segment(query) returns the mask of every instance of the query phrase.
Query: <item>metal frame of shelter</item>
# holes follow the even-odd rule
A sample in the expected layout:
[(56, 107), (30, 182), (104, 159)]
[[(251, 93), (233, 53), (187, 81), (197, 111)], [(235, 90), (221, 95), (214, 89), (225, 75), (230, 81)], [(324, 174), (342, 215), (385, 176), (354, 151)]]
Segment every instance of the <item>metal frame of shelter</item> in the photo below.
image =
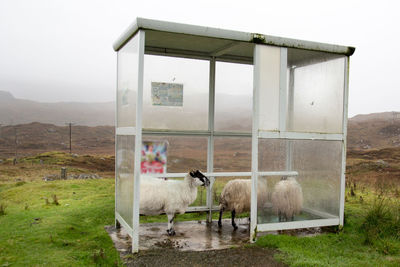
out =
[[(116, 225), (122, 225), (132, 238), (132, 252), (137, 252), (139, 248), (139, 216), (140, 172), (142, 134), (157, 135), (190, 136), (200, 136), (208, 138), (207, 158), (207, 176), (210, 177), (211, 184), (207, 192), (207, 205), (202, 207), (189, 207), (190, 211), (208, 211), (210, 221), (212, 210), (219, 208), (213, 205), (211, 189), (216, 177), (229, 176), (233, 177), (248, 176), (252, 178), (250, 241), (254, 241), (258, 232), (267, 231), (338, 225), (343, 225), (345, 182), (346, 139), (347, 131), (348, 87), (349, 58), (354, 52), (356, 48), (270, 36), (261, 34), (249, 33), (146, 19), (138, 18), (113, 45), (114, 51), (119, 51), (135, 37), (138, 45), (137, 60), (133, 63), (137, 69), (137, 78), (134, 85), (137, 90), (137, 94), (135, 110), (130, 116), (136, 116), (134, 125), (124, 126), (118, 126), (118, 100), (116, 112), (116, 144), (119, 136), (134, 136), (135, 143), (133, 176), (132, 217), (131, 225), (119, 214), (117, 204), (118, 194), (116, 185), (116, 202), (115, 213)], [(327, 214), (321, 219), (272, 223), (257, 224), (257, 181), (260, 176), (295, 176), (299, 173), (290, 169), (290, 145), (287, 153), (286, 170), (278, 171), (259, 171), (258, 152), (260, 139), (297, 140), (318, 140), (337, 141), (341, 142), (340, 198), (339, 217)], [(209, 60), (209, 94), (208, 131), (203, 131), (166, 129), (158, 130), (142, 128), (143, 93), (144, 59), (144, 54)], [(291, 81), (288, 77), (288, 52), (291, 48), (314, 52), (324, 52), (344, 58), (344, 68), (343, 103), (341, 132), (332, 133), (287, 131), (287, 120), (288, 106), (292, 100), (288, 96), (288, 87)], [(251, 133), (214, 131), (215, 105), (215, 76), (216, 61), (249, 64), (254, 65), (253, 82), (253, 123)], [(265, 46), (279, 49), (279, 124), (277, 129), (269, 130), (260, 129), (259, 124), (260, 103), (259, 98), (262, 87), (260, 80), (264, 74), (260, 70), (260, 54)], [(251, 172), (214, 172), (214, 137), (237, 137), (239, 136), (252, 138), (252, 147)], [(155, 177), (184, 177), (186, 173), (168, 173), (160, 175), (151, 175)], [(116, 149), (116, 163), (119, 156)], [(116, 183), (118, 178), (116, 165)]]

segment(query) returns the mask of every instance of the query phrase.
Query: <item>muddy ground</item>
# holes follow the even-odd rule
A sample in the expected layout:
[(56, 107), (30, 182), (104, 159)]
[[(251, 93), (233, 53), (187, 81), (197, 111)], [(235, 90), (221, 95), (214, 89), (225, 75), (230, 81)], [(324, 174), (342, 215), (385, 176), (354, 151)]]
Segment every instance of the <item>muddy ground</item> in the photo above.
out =
[(287, 266), (274, 260), (274, 255), (276, 251), (271, 249), (251, 247), (251, 248), (242, 248), (235, 248), (219, 250), (197, 251), (181, 251), (173, 248), (153, 249), (139, 252), (137, 255), (130, 256), (127, 260), (127, 266)]
[(249, 246), (249, 227), (247, 218), (241, 218), (236, 221), (239, 228), (235, 231), (230, 224), (230, 219), (226, 219), (222, 220), (222, 228), (218, 228), (216, 220), (210, 224), (198, 221), (179, 222), (175, 224), (176, 235), (171, 237), (166, 234), (166, 223), (152, 223), (142, 224), (139, 231), (139, 254), (131, 254), (131, 238), (123, 227), (117, 229), (113, 226), (106, 226), (105, 228), (113, 241), (116, 248), (120, 254), (121, 260), (128, 266), (237, 266), (286, 266), (274, 260), (274, 254), (278, 252), (272, 249)]

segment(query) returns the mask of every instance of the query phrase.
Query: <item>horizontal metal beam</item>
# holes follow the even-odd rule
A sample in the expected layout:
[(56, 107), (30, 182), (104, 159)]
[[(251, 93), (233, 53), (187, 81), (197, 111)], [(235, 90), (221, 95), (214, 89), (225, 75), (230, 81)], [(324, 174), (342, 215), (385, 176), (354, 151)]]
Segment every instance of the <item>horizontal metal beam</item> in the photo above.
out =
[[(252, 172), (205, 172), (204, 175), (211, 177), (250, 177), (252, 174)], [(258, 172), (257, 174), (260, 176), (298, 176), (298, 172), (294, 171), (267, 171), (265, 172)], [(166, 173), (162, 174), (159, 173), (155, 174), (144, 174), (140, 175), (145, 178), (145, 177), (160, 178), (180, 178), (184, 177), (188, 174), (186, 173)]]
[(258, 175), (261, 176), (298, 176), (298, 172), (294, 171), (275, 171), (273, 172), (258, 172)]
[(116, 135), (136, 135), (136, 127), (119, 127), (117, 128), (116, 129)]
[[(191, 206), (193, 207), (188, 207), (186, 211), (186, 213), (200, 212), (205, 211), (209, 211), (210, 209), (206, 206)], [(214, 211), (219, 211), (219, 206), (213, 206), (211, 210)]]
[(298, 221), (286, 222), (274, 223), (258, 224), (257, 227), (257, 231), (260, 232), (272, 231), (283, 230), (297, 229), (306, 228), (319, 227), (328, 226), (339, 225), (339, 218), (332, 218), (328, 219), (320, 219), (314, 220)]
[(210, 136), (211, 132), (206, 130), (202, 131), (202, 130), (163, 130), (147, 129), (143, 129), (142, 134), (153, 135), (165, 135), (184, 136), (194, 136), (192, 135), (199, 136)]
[[(204, 175), (211, 177), (227, 177), (229, 176), (236, 177), (251, 176), (251, 172), (213, 172), (209, 173), (205, 172)], [(186, 173), (170, 173), (160, 174), (156, 173), (158, 174), (143, 174), (140, 176), (144, 177), (163, 178), (179, 178), (184, 177), (188, 174)]]
[(232, 49), (240, 44), (239, 42), (231, 42), (233, 43), (229, 43), (229, 44), (219, 48), (211, 53), (210, 52), (210, 56), (217, 57), (225, 54)]
[[(209, 53), (190, 50), (175, 49), (159, 47), (145, 46), (145, 54), (152, 55), (164, 56), (177, 57), (197, 59), (206, 60), (210, 60), (214, 57)], [(215, 61), (231, 62), (236, 63), (249, 64), (253, 64), (253, 57), (248, 57), (232, 55), (222, 55), (215, 57)]]
[[(179, 131), (175, 130), (161, 130), (149, 129), (145, 129), (141, 132), (144, 134), (151, 135), (162, 135), (183, 136), (204, 136), (206, 137), (211, 136), (211, 131), (205, 130), (204, 131), (198, 130), (183, 130)], [(214, 131), (213, 134), (214, 136), (223, 137), (251, 137), (251, 133), (249, 132), (232, 132)]]
[(258, 138), (273, 139), (284, 139), (305, 140), (320, 140), (339, 141), (343, 141), (344, 139), (344, 135), (342, 134), (319, 133), (294, 132), (290, 132), (270, 131), (260, 131), (258, 135), (260, 137)]

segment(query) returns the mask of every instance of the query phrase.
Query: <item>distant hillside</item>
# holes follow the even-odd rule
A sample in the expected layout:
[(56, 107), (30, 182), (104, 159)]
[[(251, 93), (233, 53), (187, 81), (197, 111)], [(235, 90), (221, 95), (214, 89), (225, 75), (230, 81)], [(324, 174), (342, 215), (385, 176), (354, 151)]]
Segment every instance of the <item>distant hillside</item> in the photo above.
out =
[[(58, 126), (51, 124), (45, 124), (36, 122), (33, 123), (9, 126), (4, 126), (0, 127), (0, 158), (5, 157), (13, 157), (17, 151), (18, 156), (25, 155), (32, 155), (48, 151), (69, 151), (69, 126)], [(114, 126), (99, 126), (93, 127), (74, 125), (72, 128), (72, 152), (80, 154), (114, 154)], [(17, 146), (15, 145), (17, 141)]]
[[(14, 98), (10, 92), (0, 91), (0, 124), (5, 125), (10, 125), (25, 124), (35, 122), (64, 126), (66, 122), (72, 122), (78, 125), (95, 126), (107, 125), (114, 126), (115, 114), (115, 102), (97, 103), (66, 102), (52, 103), (44, 103)], [(183, 124), (185, 129), (198, 130), (203, 130), (208, 128), (208, 94), (187, 94), (184, 99), (184, 106), (175, 108), (158, 106), (152, 106), (147, 98), (144, 102), (143, 122), (145, 128), (156, 128), (161, 126), (166, 128), (177, 129), (182, 129)], [(252, 99), (250, 95), (243, 96), (239, 95), (217, 94), (216, 99), (217, 103), (215, 120), (217, 129), (222, 130), (243, 130), (251, 131), (251, 111)]]
[(95, 103), (67, 102), (51, 103), (44, 103), (14, 98), (10, 92), (0, 91), (0, 124), (6, 125), (17, 124), (22, 124), (34, 122), (48, 123), (58, 125), (64, 125), (65, 122), (73, 122), (80, 125), (96, 126), (101, 125), (114, 125), (114, 116), (115, 102)]
[[(21, 152), (25, 151), (29, 154), (38, 151), (61, 150), (68, 150), (69, 142), (69, 131), (66, 122), (74, 122), (73, 131), (73, 148), (82, 153), (114, 153), (114, 117), (115, 111), (114, 102), (102, 103), (79, 103), (75, 102), (43, 103), (33, 101), (18, 99), (8, 92), (0, 91), (0, 124), (4, 125), (0, 129), (0, 157), (5, 155), (12, 156), (15, 145), (15, 132), (17, 130), (18, 148)], [(400, 147), (400, 112), (384, 112), (378, 113), (358, 115), (349, 119), (347, 144), (349, 149), (363, 150), (393, 147)], [(148, 102), (144, 103), (144, 113), (143, 124), (149, 128), (156, 128), (160, 126), (182, 129), (182, 125), (187, 129), (207, 129), (208, 103), (206, 94), (186, 96), (183, 108), (154, 107)], [(215, 128), (222, 131), (239, 130), (251, 130), (251, 106), (252, 100), (250, 96), (223, 95), (216, 95)], [(105, 127), (87, 127), (87, 126), (103, 126)]]
[(372, 149), (390, 147), (400, 147), (400, 112), (386, 112), (382, 113), (375, 113), (364, 115), (358, 115), (350, 119), (348, 125), (348, 148), (353, 149)]

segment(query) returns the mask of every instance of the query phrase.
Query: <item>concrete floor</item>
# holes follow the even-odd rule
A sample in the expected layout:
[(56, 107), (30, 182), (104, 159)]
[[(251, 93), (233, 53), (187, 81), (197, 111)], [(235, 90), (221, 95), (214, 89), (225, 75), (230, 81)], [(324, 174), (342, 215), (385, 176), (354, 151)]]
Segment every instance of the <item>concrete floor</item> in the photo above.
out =
[[(220, 229), (215, 221), (208, 225), (205, 221), (196, 221), (176, 222), (174, 228), (177, 234), (174, 236), (168, 236), (166, 231), (167, 227), (167, 223), (148, 223), (140, 225), (139, 236), (139, 250), (145, 250), (159, 248), (173, 248), (185, 251), (199, 251), (223, 249), (239, 246), (249, 242), (249, 222), (247, 218), (237, 219), (235, 220), (238, 226), (238, 230), (233, 230), (230, 219), (222, 220), (222, 226)], [(131, 252), (131, 239), (124, 228), (117, 229), (113, 226), (107, 226), (106, 229), (114, 243), (118, 251), (123, 254)]]
[[(140, 225), (139, 236), (139, 251), (146, 251), (151, 249), (164, 248), (176, 249), (178, 251), (201, 251), (220, 250), (235, 247), (240, 247), (249, 242), (249, 218), (236, 218), (238, 229), (235, 231), (231, 225), (231, 219), (226, 219), (222, 220), (222, 227), (219, 228), (215, 219), (210, 225), (203, 221), (196, 221), (176, 222), (174, 228), (176, 232), (176, 236), (168, 236), (166, 231), (167, 227), (167, 223), (148, 223)], [(122, 259), (131, 256), (131, 239), (124, 228), (117, 229), (113, 226), (106, 226), (105, 228), (113, 241), (116, 248), (119, 252)], [(323, 232), (321, 228), (312, 228), (292, 230), (265, 232), (258, 235), (271, 234), (282, 234), (298, 236), (313, 236), (321, 234)], [(326, 229), (329, 233), (329, 228)]]

